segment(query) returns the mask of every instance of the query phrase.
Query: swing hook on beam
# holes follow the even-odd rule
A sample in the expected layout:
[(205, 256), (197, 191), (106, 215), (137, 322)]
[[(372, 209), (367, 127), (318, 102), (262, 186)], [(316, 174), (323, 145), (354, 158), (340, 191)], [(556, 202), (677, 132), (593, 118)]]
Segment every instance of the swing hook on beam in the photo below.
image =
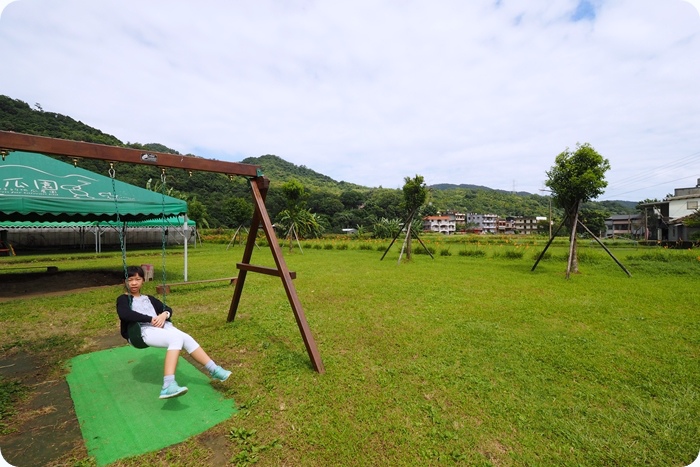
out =
[(142, 155), (141, 153), (141, 160), (144, 162), (153, 163), (157, 163), (158, 159), (158, 156), (154, 154), (147, 153), (143, 153)]

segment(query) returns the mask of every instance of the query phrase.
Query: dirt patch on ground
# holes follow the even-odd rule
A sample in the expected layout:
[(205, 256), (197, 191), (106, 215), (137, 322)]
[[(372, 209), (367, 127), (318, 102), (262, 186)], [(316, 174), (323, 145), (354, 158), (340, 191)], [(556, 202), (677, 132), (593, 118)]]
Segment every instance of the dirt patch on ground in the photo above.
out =
[[(12, 433), (0, 435), (0, 450), (4, 459), (11, 465), (19, 467), (54, 467), (74, 464), (74, 460), (87, 458), (87, 453), (66, 380), (64, 375), (56, 375), (56, 358), (49, 355), (31, 354), (16, 348), (0, 354), (0, 380), (19, 381), (30, 392), (16, 408), (17, 412), (11, 420)], [(7, 272), (0, 269), (0, 302), (37, 296), (58, 295), (102, 287), (111, 287), (124, 283), (123, 271), (75, 271)], [(112, 334), (88, 340), (80, 352), (87, 353), (126, 345), (116, 328)], [(203, 444), (214, 453), (223, 452), (222, 448), (226, 443), (224, 436), (209, 433), (204, 435)], [(215, 454), (212, 465), (224, 465), (228, 460)]]
[[(63, 376), (55, 376), (55, 360), (48, 355), (32, 354), (13, 349), (0, 355), (0, 377), (4, 380), (20, 381), (30, 392), (18, 408), (11, 425), (17, 430), (5, 435), (0, 435), (0, 448), (3, 458), (12, 465), (17, 467), (62, 465), (57, 460), (71, 457), (72, 452), (76, 457), (83, 458), (87, 456), (80, 429), (75, 413), (68, 385)], [(0, 302), (36, 296), (68, 294), (79, 290), (118, 285), (123, 282), (123, 271), (50, 271), (10, 272), (0, 269)], [(88, 342), (84, 351), (89, 352), (124, 345), (124, 339), (116, 332)]]
[[(87, 452), (85, 448), (67, 382), (64, 377), (54, 377), (55, 363), (45, 356), (25, 353), (15, 349), (0, 358), (0, 378), (8, 380), (19, 380), (29, 391), (28, 397), (17, 408), (17, 414), (11, 426), (17, 430), (0, 437), (0, 446), (3, 458), (13, 466), (22, 467), (62, 465), (61, 460), (73, 455), (79, 458), (87, 458)], [(89, 343), (84, 352), (89, 352), (124, 345), (124, 341), (117, 332)]]
[(0, 282), (2, 286), (0, 290), (0, 301), (4, 301), (41, 295), (53, 295), (64, 294), (91, 288), (118, 285), (124, 282), (124, 271), (108, 270), (74, 271), (49, 271), (42, 267), (40, 271), (16, 272), (0, 268)]
[[(11, 434), (0, 435), (0, 450), (4, 459), (11, 465), (18, 467), (55, 467), (75, 464), (75, 460), (85, 460), (88, 456), (65, 376), (57, 373), (56, 357), (48, 354), (32, 354), (16, 348), (0, 353), (0, 379), (21, 382), (22, 386), (28, 388), (28, 394), (16, 408), (16, 413), (10, 421)], [(67, 294), (99, 287), (111, 287), (124, 283), (123, 271), (48, 271), (20, 272), (8, 272), (0, 267), (0, 302), (38, 296)], [(202, 444), (214, 453), (213, 458), (200, 465), (223, 465), (229, 462), (225, 455), (226, 438), (218, 432), (202, 434)], [(126, 345), (116, 328), (112, 333), (85, 341), (79, 352), (87, 353)], [(182, 355), (189, 360), (189, 355)]]

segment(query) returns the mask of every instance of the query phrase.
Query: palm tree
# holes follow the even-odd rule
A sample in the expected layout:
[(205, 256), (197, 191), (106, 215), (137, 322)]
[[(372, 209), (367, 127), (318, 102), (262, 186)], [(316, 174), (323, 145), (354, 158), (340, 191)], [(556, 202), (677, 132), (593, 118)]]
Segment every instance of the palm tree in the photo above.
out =
[(305, 238), (314, 237), (319, 237), (323, 232), (323, 228), (319, 221), (318, 217), (315, 213), (311, 213), (308, 209), (286, 209), (278, 213), (276, 225), (280, 227), (285, 233), (285, 235), (289, 242), (290, 252), (293, 247), (293, 239)]

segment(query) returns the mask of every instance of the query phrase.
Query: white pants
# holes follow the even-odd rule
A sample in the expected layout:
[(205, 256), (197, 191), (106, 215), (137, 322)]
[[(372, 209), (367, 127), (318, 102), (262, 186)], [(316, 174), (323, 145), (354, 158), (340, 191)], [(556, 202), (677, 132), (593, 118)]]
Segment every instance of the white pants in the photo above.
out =
[(188, 334), (178, 329), (171, 322), (166, 322), (163, 328), (159, 328), (151, 325), (141, 325), (141, 331), (142, 337), (145, 343), (151, 347), (164, 348), (168, 350), (182, 350), (183, 348), (190, 354), (198, 348), (199, 344)]

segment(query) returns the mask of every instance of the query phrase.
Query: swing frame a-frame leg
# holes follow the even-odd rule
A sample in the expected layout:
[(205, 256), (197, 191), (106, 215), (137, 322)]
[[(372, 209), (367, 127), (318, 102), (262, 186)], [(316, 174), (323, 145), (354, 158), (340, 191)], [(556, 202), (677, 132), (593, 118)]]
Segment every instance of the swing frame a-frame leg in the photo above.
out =
[[(239, 271), (227, 319), (228, 323), (235, 319), (246, 277), (248, 271), (257, 272), (280, 277), (293, 312), (308, 354), (315, 370), (320, 373), (324, 373), (325, 369), (312, 334), (306, 320), (304, 312), (296, 293), (290, 272), (283, 257), (281, 249), (265, 205), (265, 200), (269, 186), (269, 179), (258, 177), (250, 180), (250, 184), (254, 203), (254, 213), (242, 260), (237, 266)], [(276, 265), (276, 269), (253, 265), (250, 263), (258, 231), (261, 226), (264, 231)]]

